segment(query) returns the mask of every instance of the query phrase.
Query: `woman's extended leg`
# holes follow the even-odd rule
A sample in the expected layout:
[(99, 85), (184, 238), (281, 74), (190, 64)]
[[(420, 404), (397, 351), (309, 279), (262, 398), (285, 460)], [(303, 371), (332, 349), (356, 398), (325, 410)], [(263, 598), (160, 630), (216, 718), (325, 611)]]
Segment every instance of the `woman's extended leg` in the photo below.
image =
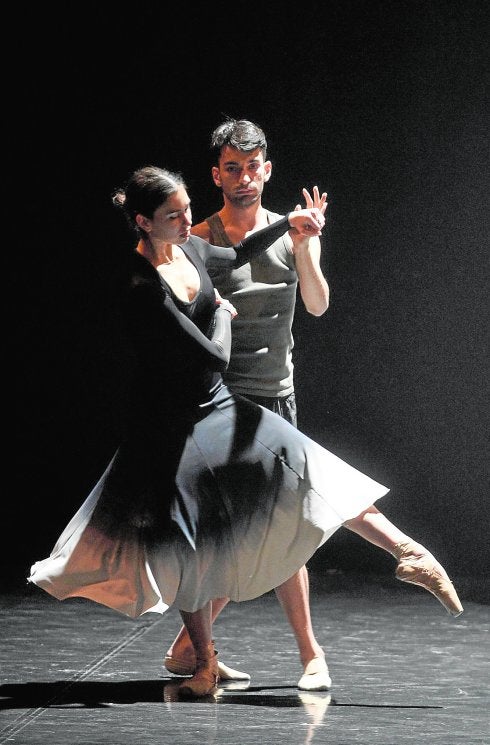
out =
[[(452, 583), (443, 567), (426, 548), (404, 533), (373, 505), (357, 516), (345, 522), (344, 527), (354, 532), (366, 540), (393, 555), (398, 561), (395, 575), (399, 580), (418, 585), (432, 593), (452, 616), (459, 616), (463, 611), (463, 607)], [(210, 681), (213, 675), (210, 660), (215, 664), (217, 672), (223, 679), (249, 679), (249, 675), (228, 668), (217, 661), (212, 638), (212, 623), (229, 601), (226, 597), (214, 600), (202, 609), (194, 613), (181, 612), (184, 624), (165, 657), (165, 665), (168, 670), (177, 674), (196, 674), (185, 686), (183, 693), (189, 695), (206, 695), (195, 691), (207, 690), (211, 685)], [(203, 681), (202, 669), (206, 670)]]
[(344, 526), (373, 544), (392, 554), (398, 561), (395, 575), (400, 580), (421, 586), (433, 594), (444, 606), (451, 615), (458, 616), (463, 612), (463, 607), (453, 585), (444, 569), (427, 549), (402, 532), (392, 523), (373, 505), (356, 517), (345, 522)]

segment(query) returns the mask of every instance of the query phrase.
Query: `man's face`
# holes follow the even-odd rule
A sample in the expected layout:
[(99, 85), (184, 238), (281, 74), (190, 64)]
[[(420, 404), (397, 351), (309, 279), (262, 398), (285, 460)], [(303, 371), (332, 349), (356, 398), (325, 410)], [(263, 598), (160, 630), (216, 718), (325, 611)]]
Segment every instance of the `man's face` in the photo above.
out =
[(272, 166), (270, 161), (264, 161), (263, 154), (260, 148), (249, 152), (244, 152), (229, 146), (224, 146), (221, 152), (219, 160), (219, 166), (212, 167), (212, 176), (216, 185), (221, 188), (225, 197), (235, 206), (245, 208), (260, 200), (265, 183), (269, 180)]

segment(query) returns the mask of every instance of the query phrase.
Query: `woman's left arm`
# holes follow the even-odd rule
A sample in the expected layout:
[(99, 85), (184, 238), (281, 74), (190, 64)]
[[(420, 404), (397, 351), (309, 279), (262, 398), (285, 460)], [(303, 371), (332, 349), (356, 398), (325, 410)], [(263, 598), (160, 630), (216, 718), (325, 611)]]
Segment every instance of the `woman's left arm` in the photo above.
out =
[(221, 247), (215, 246), (194, 235), (194, 239), (201, 242), (199, 251), (206, 263), (210, 260), (233, 262), (239, 257), (241, 261), (246, 262), (253, 256), (265, 250), (289, 230), (294, 229), (298, 234), (309, 237), (321, 235), (321, 231), (325, 221), (321, 208), (296, 209), (268, 226), (254, 232), (232, 247)]

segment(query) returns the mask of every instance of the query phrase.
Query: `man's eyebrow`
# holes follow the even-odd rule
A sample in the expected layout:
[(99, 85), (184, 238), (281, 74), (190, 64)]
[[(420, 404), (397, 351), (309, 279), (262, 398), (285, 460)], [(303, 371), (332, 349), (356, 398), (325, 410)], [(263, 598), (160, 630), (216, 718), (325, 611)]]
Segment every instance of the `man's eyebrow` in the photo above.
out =
[[(235, 160), (225, 160), (227, 161), (223, 161), (223, 165), (240, 165), (239, 161)], [(251, 158), (245, 162), (248, 163), (259, 162), (259, 158), (257, 157), (253, 157), (255, 158)]]

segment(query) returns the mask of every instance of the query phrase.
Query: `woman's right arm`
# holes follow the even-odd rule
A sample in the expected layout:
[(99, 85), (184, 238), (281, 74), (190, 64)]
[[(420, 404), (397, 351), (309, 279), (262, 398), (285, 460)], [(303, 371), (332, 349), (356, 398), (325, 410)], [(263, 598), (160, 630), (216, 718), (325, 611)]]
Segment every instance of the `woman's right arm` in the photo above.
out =
[(210, 339), (198, 329), (192, 320), (179, 310), (166, 291), (145, 282), (132, 288), (128, 313), (128, 320), (131, 334), (136, 347), (145, 347), (147, 355), (151, 355), (152, 349), (161, 351), (163, 346), (167, 347), (170, 361), (172, 349), (179, 349), (179, 355), (185, 354), (190, 359), (199, 361), (207, 369), (221, 372), (225, 370), (229, 363), (231, 347), (231, 322), (233, 306), (225, 303), (216, 307), (214, 328)]

